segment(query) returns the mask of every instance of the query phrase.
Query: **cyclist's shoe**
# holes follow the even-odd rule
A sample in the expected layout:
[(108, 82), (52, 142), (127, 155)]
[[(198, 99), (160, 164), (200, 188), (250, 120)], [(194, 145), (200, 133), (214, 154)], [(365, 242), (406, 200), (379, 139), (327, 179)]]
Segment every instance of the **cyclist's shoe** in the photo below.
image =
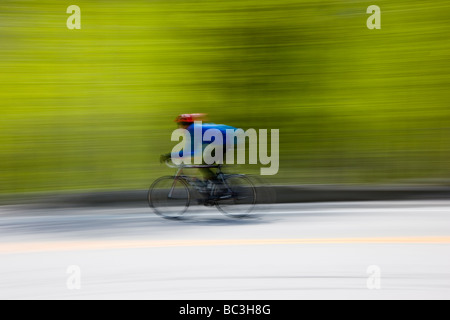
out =
[(209, 195), (208, 200), (217, 201), (221, 200), (225, 200), (233, 198), (233, 196), (232, 192), (228, 191), (223, 188), (218, 190), (217, 190), (212, 194)]
[(229, 192), (225, 194), (224, 194), (219, 197), (219, 200), (225, 200), (233, 198), (233, 194)]

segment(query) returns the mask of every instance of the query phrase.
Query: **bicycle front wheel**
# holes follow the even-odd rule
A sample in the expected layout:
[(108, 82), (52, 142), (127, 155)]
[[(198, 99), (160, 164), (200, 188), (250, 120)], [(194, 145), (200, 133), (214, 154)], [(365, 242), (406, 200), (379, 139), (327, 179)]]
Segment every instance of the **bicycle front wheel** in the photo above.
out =
[(191, 198), (188, 185), (184, 179), (176, 177), (163, 177), (156, 180), (149, 189), (148, 198), (149, 205), (157, 215), (167, 219), (178, 219), (185, 213), (189, 206)]
[(226, 190), (223, 190), (223, 195), (220, 200), (216, 202), (216, 207), (223, 213), (231, 217), (237, 218), (241, 218), (249, 216), (254, 208), (256, 201), (256, 189), (250, 179), (243, 175), (230, 175), (225, 177), (224, 182), (224, 186)]

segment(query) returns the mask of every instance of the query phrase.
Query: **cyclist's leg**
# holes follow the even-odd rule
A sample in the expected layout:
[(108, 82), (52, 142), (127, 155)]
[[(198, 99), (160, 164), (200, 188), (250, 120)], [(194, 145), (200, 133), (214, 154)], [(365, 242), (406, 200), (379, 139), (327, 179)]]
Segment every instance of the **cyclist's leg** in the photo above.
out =
[(216, 174), (210, 169), (212, 168), (200, 168), (199, 170), (205, 181), (211, 180), (210, 181), (217, 179), (216, 178)]
[[(230, 195), (230, 189), (224, 183), (223, 178), (220, 176), (215, 172), (209, 168), (201, 168), (204, 169), (202, 173), (208, 185), (211, 189), (212, 193), (211, 191), (210, 197), (215, 199)], [(227, 149), (224, 145), (223, 152), (223, 159), (226, 159), (226, 153)], [(218, 163), (223, 164), (224, 162), (223, 160), (218, 162)]]
[[(200, 168), (199, 170), (203, 177), (206, 182), (210, 181), (213, 183), (217, 184), (221, 182), (217, 177), (217, 174), (210, 168)], [(223, 158), (221, 159), (225, 159), (226, 147), (227, 146), (224, 146), (223, 151)], [(207, 165), (206, 164), (203, 160), (203, 165)], [(219, 162), (223, 164), (223, 160)]]

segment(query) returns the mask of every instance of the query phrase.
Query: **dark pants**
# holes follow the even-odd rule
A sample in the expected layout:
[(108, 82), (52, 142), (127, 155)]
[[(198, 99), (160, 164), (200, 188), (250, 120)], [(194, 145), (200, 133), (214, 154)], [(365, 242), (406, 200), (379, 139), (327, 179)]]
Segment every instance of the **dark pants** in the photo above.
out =
[(212, 169), (208, 168), (200, 168), (199, 170), (205, 180), (215, 180), (216, 176), (216, 174)]
[[(216, 173), (210, 168), (199, 168), (200, 172), (205, 180), (215, 180), (216, 178)], [(225, 145), (223, 148), (223, 159), (226, 159), (226, 153), (227, 149)], [(225, 163), (225, 161), (222, 161), (222, 163)]]

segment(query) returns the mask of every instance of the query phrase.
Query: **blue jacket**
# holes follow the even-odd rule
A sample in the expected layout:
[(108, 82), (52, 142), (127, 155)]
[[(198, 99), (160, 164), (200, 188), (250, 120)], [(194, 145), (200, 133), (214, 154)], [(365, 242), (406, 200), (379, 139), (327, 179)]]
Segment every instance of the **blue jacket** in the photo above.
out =
[[(191, 149), (189, 154), (183, 149), (178, 156), (181, 157), (185, 157), (192, 156), (196, 155), (195, 151), (203, 152), (204, 148), (208, 145), (214, 143), (220, 143), (225, 151), (227, 147), (226, 142), (226, 130), (232, 130), (234, 131), (238, 129), (231, 126), (220, 124), (208, 123), (204, 123), (200, 125), (194, 123), (187, 128), (191, 138)], [(215, 129), (220, 131), (222, 135), (222, 141), (215, 142), (214, 136), (212, 137), (212, 141), (203, 141), (203, 138), (206, 131), (211, 129)], [(201, 128), (201, 134), (200, 141), (202, 141), (202, 145), (201, 150), (195, 150), (195, 143), (194, 134), (197, 130), (199, 133)]]

